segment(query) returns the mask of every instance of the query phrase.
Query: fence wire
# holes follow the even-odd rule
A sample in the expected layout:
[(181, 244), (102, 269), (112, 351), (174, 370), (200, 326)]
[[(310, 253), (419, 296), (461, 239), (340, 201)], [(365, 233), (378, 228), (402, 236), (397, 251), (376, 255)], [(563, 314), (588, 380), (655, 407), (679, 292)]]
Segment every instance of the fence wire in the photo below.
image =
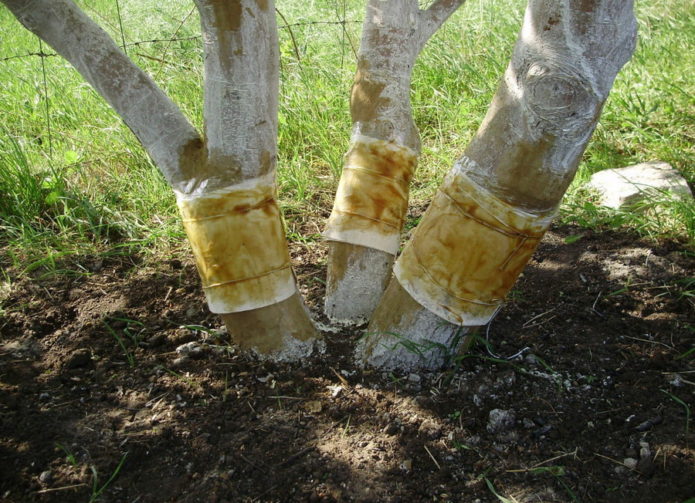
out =
[[(149, 44), (171, 43), (183, 41), (201, 40), (203, 38), (199, 35), (194, 36), (182, 37), (160, 38), (127, 42), (124, 36), (122, 39), (121, 47), (127, 55), (127, 48), (132, 47), (136, 47)], [(290, 30), (296, 27), (301, 27), (323, 25), (329, 25), (342, 26), (345, 30), (345, 26), (351, 24), (359, 24), (363, 21), (351, 20), (343, 20), (339, 21), (315, 21), (291, 23), (278, 26), (278, 29), (285, 30)], [(16, 54), (0, 58), (0, 63), (6, 62), (11, 60), (32, 58), (36, 57), (45, 58), (60, 56), (54, 52), (45, 52), (42, 48), (37, 52), (28, 52), (21, 54)]]
[[(290, 23), (282, 13), (275, 9), (282, 23), (278, 25), (278, 30), (286, 30), (290, 38), (295, 58), (301, 66), (301, 53), (297, 39), (293, 30), (297, 28), (321, 26), (341, 26), (341, 68), (343, 67), (347, 42), (355, 58), (357, 50), (347, 29), (347, 25), (362, 24), (361, 20), (346, 20), (346, 0), (336, 0), (335, 11), (338, 20), (316, 20)], [(118, 39), (117, 43), (127, 56), (128, 49), (151, 45), (166, 44), (164, 48), (158, 56), (153, 56), (141, 53), (135, 52), (138, 56), (157, 61), (162, 64), (154, 74), (155, 81), (166, 64), (172, 64), (165, 59), (173, 43), (203, 40), (201, 35), (189, 36), (178, 36), (179, 32), (195, 10), (194, 6), (177, 24), (172, 36), (167, 38), (154, 38), (145, 40), (127, 41), (119, 1), (115, 1), (116, 8)], [(51, 124), (51, 103), (45, 63), (45, 59), (60, 56), (55, 52), (45, 50), (43, 42), (37, 37), (39, 45), (38, 50), (24, 53), (0, 57), (0, 64), (12, 61), (40, 58), (41, 63), (42, 85), (40, 89), (41, 97), (45, 105), (45, 117), (46, 135), (48, 139), (48, 158), (53, 159), (53, 134)]]

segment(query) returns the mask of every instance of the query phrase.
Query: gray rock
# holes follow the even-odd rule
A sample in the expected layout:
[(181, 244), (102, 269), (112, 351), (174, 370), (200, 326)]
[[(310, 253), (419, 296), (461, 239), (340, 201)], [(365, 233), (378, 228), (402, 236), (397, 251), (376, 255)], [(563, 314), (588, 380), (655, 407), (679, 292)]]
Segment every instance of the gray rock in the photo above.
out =
[(529, 429), (531, 429), (535, 427), (535, 423), (531, 420), (527, 418), (523, 418), (523, 420), (522, 420), (524, 428)]
[(197, 342), (193, 341), (181, 345), (176, 348), (176, 352), (183, 357), (196, 358), (201, 358), (204, 354), (205, 351), (203, 346)]
[(420, 375), (413, 373), (412, 373), (408, 375), (408, 381), (412, 383), (419, 383), (421, 382), (421, 378)]
[(51, 482), (52, 478), (53, 478), (51, 470), (47, 470), (42, 472), (39, 476), (39, 482), (43, 484), (47, 484)]
[(177, 358), (172, 361), (172, 366), (177, 367), (178, 367), (188, 362), (189, 358), (186, 356), (182, 356)]
[(646, 199), (667, 191), (684, 198), (692, 198), (692, 194), (686, 180), (673, 168), (667, 163), (659, 161), (654, 161), (621, 168), (604, 170), (593, 174), (587, 186), (599, 191), (601, 205), (617, 209), (621, 208), (630, 207)]
[(491, 433), (499, 433), (513, 428), (516, 420), (516, 415), (513, 409), (506, 410), (498, 409), (494, 409), (490, 411), (489, 416), (488, 423), (486, 427), (487, 431)]
[(636, 469), (638, 462), (638, 460), (634, 458), (624, 458), (623, 463), (627, 468), (632, 469)]
[(527, 364), (537, 366), (539, 365), (539, 360), (537, 356), (531, 353), (528, 353), (524, 358), (524, 360)]

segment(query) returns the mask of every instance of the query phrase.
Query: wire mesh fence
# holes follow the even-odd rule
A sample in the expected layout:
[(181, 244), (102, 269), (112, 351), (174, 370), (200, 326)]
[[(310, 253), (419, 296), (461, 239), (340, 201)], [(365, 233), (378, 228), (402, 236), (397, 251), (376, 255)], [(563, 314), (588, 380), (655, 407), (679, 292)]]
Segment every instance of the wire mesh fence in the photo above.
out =
[[(156, 37), (133, 37), (133, 33), (142, 34), (141, 19), (129, 20), (119, 0), (112, 3), (83, 1), (82, 8), (109, 33), (118, 46), (132, 59), (146, 70), (160, 85), (167, 67), (184, 67), (189, 70), (202, 72), (202, 37), (197, 29), (196, 8), (192, 7), (180, 12), (178, 17), (172, 14), (168, 19), (168, 25), (155, 31)], [(331, 44), (339, 52), (340, 68), (344, 67), (349, 58), (357, 55), (357, 31), (362, 20), (346, 18), (350, 15), (359, 17), (353, 7), (348, 8), (346, 0), (336, 0), (330, 9), (319, 10), (329, 18), (306, 19), (308, 13), (296, 10), (289, 14), (276, 9), (281, 49), (281, 73), (283, 69), (283, 62), (290, 58), (301, 68), (305, 55), (315, 52), (322, 39), (327, 35), (332, 39)], [(41, 127), (44, 151), (52, 159), (54, 150), (54, 129), (51, 123), (51, 116), (57, 111), (53, 104), (53, 97), (66, 91), (64, 83), (55, 81), (46, 62), (59, 60), (59, 56), (36, 37), (32, 39), (25, 35), (23, 47), (35, 44), (36, 50), (29, 50), (7, 44), (0, 46), (0, 66), (27, 61), (36, 61), (40, 67), (30, 64), (18, 72), (14, 65), (7, 72), (18, 79), (35, 81), (41, 79), (35, 86), (36, 101), (42, 103), (41, 126), (37, 115), (32, 118), (33, 128)], [(195, 58), (199, 58), (200, 64), (195, 69)], [(104, 4), (111, 8), (110, 12), (104, 11)], [(330, 36), (325, 30), (331, 30)]]

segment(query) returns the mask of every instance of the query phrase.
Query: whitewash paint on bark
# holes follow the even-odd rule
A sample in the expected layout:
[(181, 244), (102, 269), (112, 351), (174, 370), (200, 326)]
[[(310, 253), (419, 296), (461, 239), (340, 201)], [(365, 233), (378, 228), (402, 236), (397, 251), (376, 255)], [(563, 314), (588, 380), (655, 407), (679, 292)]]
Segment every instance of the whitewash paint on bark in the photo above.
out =
[[(455, 167), (499, 202), (542, 219), (556, 207), (575, 173), (582, 154), (595, 127), (617, 72), (628, 61), (635, 47), (636, 27), (632, 0), (600, 0), (566, 1), (531, 0), (527, 8), (522, 29), (511, 60), (489, 110), (473, 141)], [(467, 332), (467, 309), (452, 314), (462, 322), (457, 326), (417, 304), (406, 290), (412, 286), (394, 279), (376, 310), (368, 329), (369, 337), (358, 351), (366, 363), (384, 368), (431, 367), (442, 364), (447, 352), (437, 348), (449, 347), (448, 353), (456, 350), (451, 346)], [(427, 269), (448, 268), (453, 276), (461, 273), (456, 263), (439, 263), (449, 255), (422, 257), (423, 275)], [(443, 226), (451, 224), (432, 207), (423, 218), (420, 225), (436, 220)], [(471, 246), (469, 261), (483, 260), (489, 251), (484, 246)], [(432, 231), (420, 234), (416, 231), (413, 241), (438, 239), (437, 225), (430, 225)], [(417, 356), (417, 350), (429, 349), (424, 357)], [(446, 192), (457, 187), (444, 185), (441, 190)], [(492, 272), (491, 282), (498, 280), (499, 273)], [(450, 175), (445, 182), (451, 184), (456, 178)], [(453, 246), (467, 247), (467, 243), (460, 242)], [(488, 303), (488, 298), (473, 299)], [(427, 294), (419, 290), (418, 296)]]

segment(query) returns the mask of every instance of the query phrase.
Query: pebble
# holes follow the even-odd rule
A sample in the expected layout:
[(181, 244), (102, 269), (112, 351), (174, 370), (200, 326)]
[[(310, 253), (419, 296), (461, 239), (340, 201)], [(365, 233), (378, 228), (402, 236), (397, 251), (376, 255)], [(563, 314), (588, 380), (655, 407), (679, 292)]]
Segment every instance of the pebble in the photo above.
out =
[(433, 421), (429, 419), (425, 419), (420, 425), (418, 429), (419, 434), (427, 436), (431, 438), (436, 438), (440, 436), (442, 430), (441, 426), (437, 424)]
[(627, 468), (632, 469), (636, 469), (638, 462), (638, 460), (634, 458), (628, 457), (623, 460), (623, 463)]
[(547, 425), (535, 430), (532, 434), (533, 436), (537, 438), (541, 437), (547, 434), (552, 430), (552, 426), (551, 425)]
[(408, 375), (408, 381), (412, 383), (420, 383), (421, 381), (421, 376), (420, 376), (417, 374), (412, 373)]
[(531, 353), (525, 356), (524, 360), (527, 364), (532, 365), (536, 365), (536, 367), (539, 363), (539, 360), (537, 356)]
[(52, 479), (52, 472), (49, 470), (47, 470), (42, 472), (39, 476), (39, 481), (43, 484), (48, 484)]
[(636, 426), (635, 430), (642, 432), (647, 431), (651, 429), (655, 426), (662, 423), (663, 419), (661, 416), (655, 416), (654, 418), (650, 418)]
[(513, 428), (516, 418), (516, 412), (512, 409), (507, 410), (499, 409), (494, 409), (489, 412), (488, 423), (486, 427), (487, 431), (491, 433), (498, 433)]
[(50, 394), (46, 392), (42, 392), (39, 396), (39, 400), (43, 401), (47, 401), (51, 398)]
[(182, 356), (173, 360), (172, 365), (172, 366), (177, 367), (181, 366), (182, 365), (190, 359), (186, 356)]
[(676, 387), (681, 387), (684, 385), (682, 377), (678, 374), (671, 374), (667, 377), (669, 385)]
[(201, 358), (204, 354), (204, 348), (198, 342), (192, 341), (181, 345), (176, 348), (177, 353), (182, 356), (186, 356), (192, 358)]

